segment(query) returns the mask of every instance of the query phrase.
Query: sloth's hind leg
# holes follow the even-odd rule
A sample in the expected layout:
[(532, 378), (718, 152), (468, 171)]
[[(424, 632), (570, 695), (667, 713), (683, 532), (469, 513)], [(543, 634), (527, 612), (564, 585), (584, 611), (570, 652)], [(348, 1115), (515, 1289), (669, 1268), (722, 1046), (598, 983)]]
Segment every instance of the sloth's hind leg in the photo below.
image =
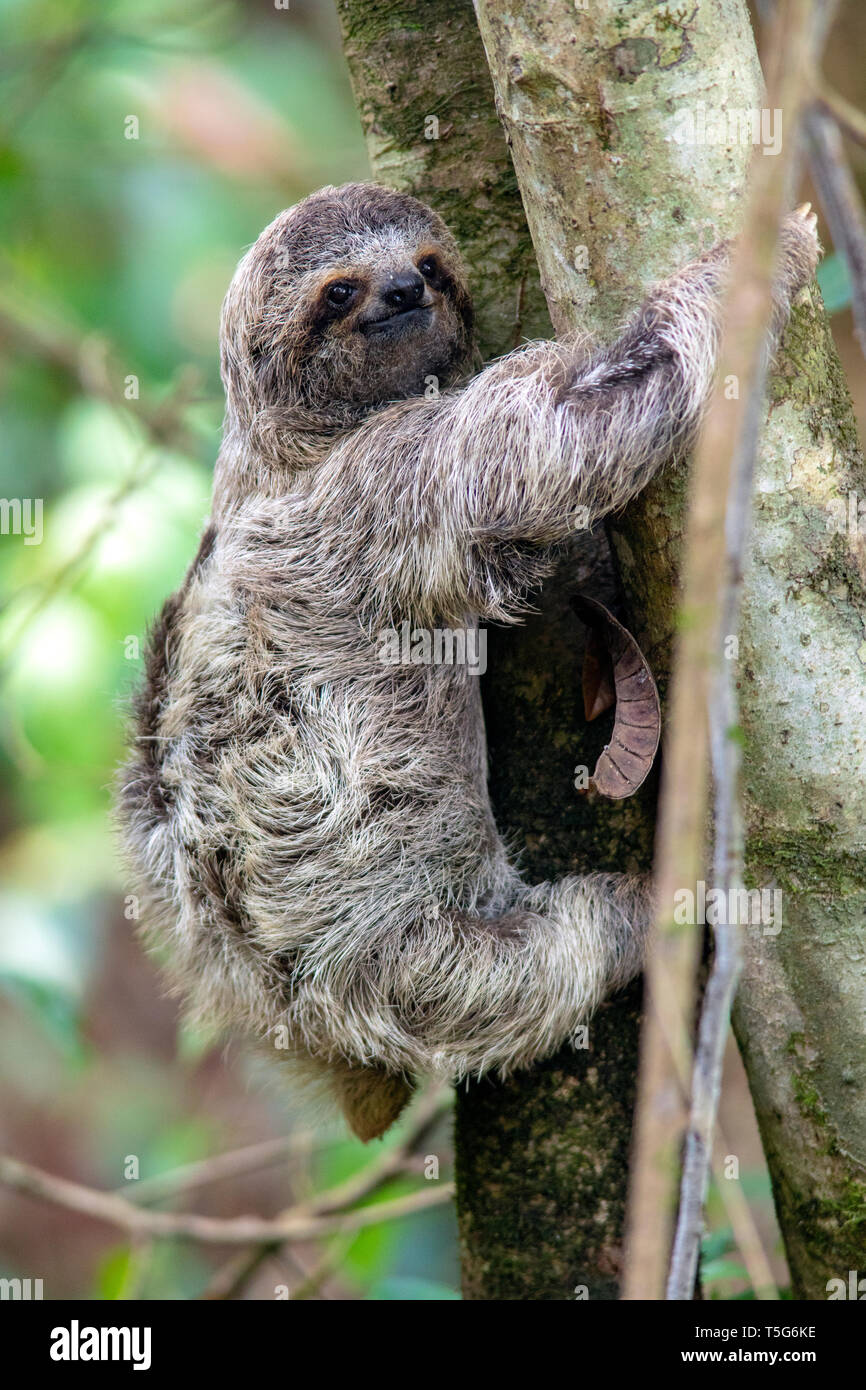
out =
[(477, 917), (455, 914), (407, 939), (381, 959), (380, 984), (401, 1027), (409, 1070), (461, 1077), (494, 1070), (504, 1074), (547, 1055), (572, 1037), (603, 999), (638, 975), (642, 967), (651, 912), (650, 878), (617, 874), (591, 874), (533, 886), (516, 883), (509, 904), (497, 916)]
[(529, 887), (514, 877), (489, 916), (439, 908), (365, 936), (354, 932), (345, 951), (323, 953), (316, 969), (310, 969), (295, 998), (296, 1022), (310, 1052), (321, 1059), (351, 1128), (365, 1140), (385, 1132), (409, 1099), (415, 1075), (433, 1075), (454, 1080), (495, 1071), (503, 1076), (548, 1055), (569, 1040), (608, 994), (627, 983), (641, 970), (650, 915), (649, 879), (618, 874), (592, 874)]

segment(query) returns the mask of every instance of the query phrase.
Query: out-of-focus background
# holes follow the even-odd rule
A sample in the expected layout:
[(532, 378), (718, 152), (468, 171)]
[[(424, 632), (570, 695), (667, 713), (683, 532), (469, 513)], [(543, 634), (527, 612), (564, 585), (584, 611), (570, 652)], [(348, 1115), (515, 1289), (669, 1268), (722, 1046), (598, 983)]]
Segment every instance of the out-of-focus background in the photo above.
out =
[[(248, 1052), (185, 1028), (134, 938), (135, 909), (115, 853), (109, 814), (111, 782), (122, 750), (125, 701), (137, 679), (146, 625), (185, 572), (205, 516), (222, 412), (216, 348), (220, 304), (237, 259), (275, 213), (320, 185), (368, 175), (331, 0), (292, 0), (288, 8), (256, 0), (0, 0), (0, 498), (42, 499), (43, 513), (24, 511), (22, 534), (0, 534), (2, 716), (0, 720), (0, 1148), (55, 1173), (101, 1188), (123, 1189), (215, 1154), (285, 1135), (295, 1136), (292, 1155), (246, 1175), (200, 1186), (186, 1204), (217, 1215), (269, 1214), (358, 1170), (370, 1155), (334, 1125), (317, 1123), (302, 1099)], [(197, 1299), (223, 1275), (230, 1251), (177, 1242), (135, 1247), (105, 1225), (0, 1189), (0, 1277), (42, 1278), (45, 1297)], [(313, 1244), (265, 1261), (244, 1285), (243, 1297), (271, 1298), (279, 1285), (324, 1298), (445, 1299), (459, 1296), (453, 1212), (445, 1205), (361, 1231), (329, 1251)], [(730, 1054), (723, 1111), (727, 1141), (741, 1160), (742, 1187), (782, 1284), (786, 1279), (763, 1161), (741, 1068)], [(866, 106), (866, 14), (853, 2), (844, 9), (825, 64), (837, 88)], [(866, 412), (863, 358), (853, 337), (844, 270), (831, 253), (820, 275), (862, 425)], [(705, 1267), (710, 1297), (748, 1297), (749, 1286), (724, 1209), (714, 1195)], [(451, 1173), (445, 1122), (426, 1140), (444, 1181)], [(418, 1190), (411, 1171), (390, 1194)]]

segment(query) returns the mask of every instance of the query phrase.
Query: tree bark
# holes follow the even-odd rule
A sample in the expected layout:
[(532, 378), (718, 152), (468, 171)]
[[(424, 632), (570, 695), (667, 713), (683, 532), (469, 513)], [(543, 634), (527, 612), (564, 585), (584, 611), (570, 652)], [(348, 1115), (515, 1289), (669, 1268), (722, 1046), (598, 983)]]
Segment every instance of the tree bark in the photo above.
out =
[[(777, 936), (751, 925), (735, 1018), (767, 1154), (796, 1297), (826, 1298), (826, 1282), (862, 1265), (866, 1188), (866, 776), (866, 641), (866, 544), (858, 529), (833, 530), (853, 491), (862, 499), (866, 485), (850, 402), (816, 289), (798, 302), (772, 380), (757, 479), (751, 570), (747, 582), (738, 677), (745, 750), (747, 865), (751, 883), (784, 890), (784, 925)], [(743, 0), (720, 0), (677, 15), (649, 0), (599, 0), (576, 12), (478, 0), (479, 21), (555, 328), (611, 328), (616, 315), (636, 303), (647, 286), (736, 228), (750, 148), (722, 143), (679, 144), (673, 136), (684, 109), (711, 120), (726, 112), (761, 110), (760, 70)], [(637, 637), (663, 682), (669, 659), (685, 501), (686, 473), (670, 469), (650, 487), (613, 530), (616, 550)]]
[[(593, 1021), (587, 1051), (568, 1051), (504, 1085), (488, 1081), (461, 1088), (456, 1106), (458, 1207), (465, 1297), (476, 1299), (570, 1299), (581, 1286), (594, 1298), (615, 1299), (618, 1291), (637, 1056), (638, 985), (605, 1006)], [(434, 0), (395, 5), (379, 0), (338, 0), (346, 57), (376, 179), (411, 192), (433, 205), (451, 225), (468, 264), (484, 357), (508, 351), (524, 337), (551, 336), (551, 327), (511, 160), (495, 108), (493, 90), (470, 0)], [(518, 848), (525, 876), (538, 880), (592, 868), (646, 868), (651, 857), (654, 778), (631, 802), (590, 804), (573, 790), (575, 765), (593, 766), (610, 731), (610, 717), (586, 727), (580, 694), (584, 633), (569, 604), (569, 595), (584, 588), (612, 606), (618, 597), (606, 538), (601, 534), (574, 544), (543, 592), (539, 612), (518, 629), (489, 632), (488, 671), (483, 687), (489, 746), (491, 794), (499, 826)], [(438, 118), (438, 139), (426, 139), (431, 114)]]
[(492, 87), (470, 0), (337, 0), (346, 60), (375, 180), (419, 197), (439, 212), (456, 236), (471, 274), (480, 352), (485, 359), (509, 351), (525, 337), (548, 337), (552, 331), (513, 168), (495, 112)]

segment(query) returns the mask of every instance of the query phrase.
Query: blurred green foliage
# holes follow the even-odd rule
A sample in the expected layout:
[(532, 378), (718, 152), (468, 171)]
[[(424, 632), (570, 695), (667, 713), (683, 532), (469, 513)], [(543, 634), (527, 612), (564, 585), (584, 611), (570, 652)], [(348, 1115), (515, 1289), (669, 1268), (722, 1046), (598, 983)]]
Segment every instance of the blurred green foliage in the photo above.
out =
[(817, 277), (827, 312), (833, 315), (850, 306), (852, 301), (852, 289), (849, 271), (845, 259), (837, 252), (832, 252), (823, 259), (818, 268)]

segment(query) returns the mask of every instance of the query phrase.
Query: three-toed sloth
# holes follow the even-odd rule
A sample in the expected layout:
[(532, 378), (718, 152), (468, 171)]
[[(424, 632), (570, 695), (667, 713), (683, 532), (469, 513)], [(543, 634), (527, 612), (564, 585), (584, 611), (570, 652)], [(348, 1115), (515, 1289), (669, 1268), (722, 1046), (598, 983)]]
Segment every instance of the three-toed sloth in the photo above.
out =
[[(147, 924), (168, 950), (176, 985), (199, 1016), (287, 1042), (292, 1054), (326, 1070), (352, 1129), (365, 1139), (383, 1133), (405, 1104), (418, 1073), (458, 1078), (525, 1067), (569, 1040), (598, 1003), (641, 969), (649, 911), (647, 879), (603, 872), (529, 885), (511, 864), (494, 822), (487, 793), (485, 739), (477, 675), (461, 662), (382, 661), (385, 630), (459, 629), (515, 619), (547, 571), (558, 543), (634, 498), (663, 462), (692, 443), (714, 372), (719, 297), (729, 253), (722, 245), (653, 290), (613, 345), (589, 354), (576, 339), (529, 344), (469, 377), (473, 351), (472, 305), (456, 244), (437, 214), (411, 197), (369, 183), (322, 190), (276, 218), (239, 264), (224, 305), (220, 347), (227, 408), (210, 520), (189, 573), (152, 630), (130, 761), (123, 772), (120, 805), (125, 843), (145, 896)], [(814, 220), (801, 211), (786, 221), (776, 293), (775, 333), (818, 259)]]

